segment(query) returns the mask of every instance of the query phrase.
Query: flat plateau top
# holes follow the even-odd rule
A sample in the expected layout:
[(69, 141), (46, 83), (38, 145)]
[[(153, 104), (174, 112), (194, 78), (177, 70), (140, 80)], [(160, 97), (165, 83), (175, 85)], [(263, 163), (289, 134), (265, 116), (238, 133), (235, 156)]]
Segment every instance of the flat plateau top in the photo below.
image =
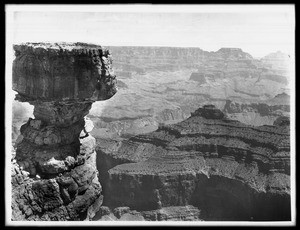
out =
[(31, 49), (35, 50), (35, 49), (54, 50), (72, 51), (77, 50), (83, 50), (81, 49), (90, 50), (96, 50), (100, 49), (101, 50), (105, 50), (99, 45), (91, 44), (78, 42), (74, 43), (63, 42), (53, 43), (34, 43), (29, 42), (25, 43), (15, 44), (13, 46), (15, 50)]

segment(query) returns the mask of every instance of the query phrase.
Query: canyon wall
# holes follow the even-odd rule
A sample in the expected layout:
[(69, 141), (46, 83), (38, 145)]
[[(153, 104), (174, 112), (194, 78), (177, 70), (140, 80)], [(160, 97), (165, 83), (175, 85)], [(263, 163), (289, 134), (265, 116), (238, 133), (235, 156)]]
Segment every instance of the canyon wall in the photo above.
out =
[(198, 210), (196, 218), (204, 220), (290, 220), (290, 155), (289, 122), (276, 122), (276, 125), (255, 127), (250, 126), (228, 119), (221, 111), (210, 105), (199, 109), (192, 113), (191, 117), (179, 123), (160, 127), (157, 131), (123, 140), (97, 140), (98, 166), (102, 176), (100, 180), (104, 188), (104, 205), (114, 208), (119, 207), (128, 207), (132, 210), (136, 210), (145, 216), (145, 212), (151, 213), (169, 207), (178, 208), (190, 205)]
[[(184, 120), (196, 109), (206, 104), (213, 104), (222, 111), (227, 100), (241, 104), (257, 104), (276, 105), (269, 101), (277, 95), (284, 93), (289, 94), (289, 66), (291, 60), (286, 54), (276, 53), (261, 59), (254, 58), (249, 54), (238, 48), (222, 48), (215, 52), (208, 52), (198, 48), (160, 47), (124, 47), (108, 46), (114, 57), (114, 68), (121, 80), (119, 92), (103, 110), (101, 116), (91, 118), (101, 126), (99, 133), (104, 129), (108, 132), (108, 136), (113, 137), (112, 133), (103, 126), (110, 127), (117, 130), (115, 134), (128, 136), (153, 131), (158, 123), (178, 122)], [(232, 114), (232, 118), (255, 126), (266, 124), (271, 125), (277, 117), (282, 115), (262, 116), (256, 112), (245, 111), (238, 114)], [(104, 121), (106, 117), (116, 119), (112, 121)], [(177, 114), (173, 121), (172, 114)], [(180, 109), (183, 116), (177, 113)], [(279, 102), (279, 106), (283, 105)]]
[(285, 117), (289, 117), (290, 111), (290, 97), (287, 93), (283, 93), (277, 95), (273, 98), (263, 101), (258, 101), (250, 103), (246, 101), (235, 101), (227, 100), (224, 106), (223, 110), (229, 118), (240, 121), (243, 123), (256, 126), (265, 125), (273, 125), (274, 121), (280, 117), (284, 116)]

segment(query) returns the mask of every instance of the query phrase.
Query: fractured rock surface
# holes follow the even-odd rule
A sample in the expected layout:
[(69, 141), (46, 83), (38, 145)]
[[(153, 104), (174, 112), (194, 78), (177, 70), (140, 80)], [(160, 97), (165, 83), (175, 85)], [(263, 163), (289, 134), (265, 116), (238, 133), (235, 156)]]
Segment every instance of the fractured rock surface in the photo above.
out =
[(102, 163), (107, 165), (106, 171), (99, 174), (108, 176), (99, 178), (104, 188), (104, 205), (115, 207), (127, 206), (140, 212), (154, 210), (167, 207), (191, 205), (201, 210), (201, 219), (206, 220), (290, 220), (290, 152), (289, 125), (285, 122), (280, 122), (280, 126), (263, 126), (255, 127), (243, 124), (229, 119), (219, 110), (213, 106), (209, 105), (195, 111), (190, 118), (177, 124), (160, 127), (157, 131), (144, 135), (139, 135), (123, 141), (108, 141), (98, 140), (97, 150), (99, 158), (98, 167), (100, 171), (104, 169)]
[(98, 173), (96, 165), (95, 139), (88, 134), (92, 128), (86, 126), (84, 118), (88, 113), (94, 101), (110, 99), (116, 92), (116, 80), (111, 67), (111, 58), (108, 51), (99, 46), (80, 43), (71, 44), (65, 43), (27, 43), (14, 46), (16, 57), (13, 64), (13, 89), (18, 92), (16, 99), (20, 101), (26, 101), (34, 106), (34, 119), (30, 118), (20, 129), (21, 135), (16, 146), (16, 153), (13, 157), (12, 180), (12, 220), (75, 220), (92, 218), (98, 210), (102, 203), (101, 186), (98, 179)]
[(23, 95), (32, 99), (38, 99), (48, 101), (72, 99), (83, 100), (91, 99), (95, 101), (108, 99), (113, 96), (116, 92), (115, 86), (116, 82), (115, 76), (111, 67), (112, 60), (109, 51), (100, 46), (81, 43), (24, 43), (26, 44), (14, 45), (15, 55), (16, 57), (13, 63), (13, 90), (17, 91), (19, 95)]
[(111, 220), (118, 221), (203, 221), (201, 218), (201, 211), (197, 208), (191, 205), (185, 206), (179, 206), (165, 207), (158, 209), (147, 211), (140, 211), (132, 210), (128, 207), (118, 207), (113, 210), (106, 206), (102, 206), (97, 214), (92, 220), (105, 221), (113, 221)]

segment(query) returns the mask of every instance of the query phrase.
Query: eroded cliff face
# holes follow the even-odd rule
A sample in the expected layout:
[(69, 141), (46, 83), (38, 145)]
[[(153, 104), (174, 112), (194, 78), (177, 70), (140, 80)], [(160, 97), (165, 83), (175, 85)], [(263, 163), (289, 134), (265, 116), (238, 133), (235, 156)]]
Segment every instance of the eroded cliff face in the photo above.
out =
[(204, 59), (209, 55), (209, 52), (202, 50), (199, 48), (190, 48), (168, 47), (144, 47), (108, 46), (107, 48), (112, 52), (115, 58), (114, 61), (117, 73), (123, 77), (130, 78), (133, 73), (138, 73), (143, 74), (149, 71), (172, 71), (177, 70), (183, 67), (186, 68), (193, 68), (199, 66), (199, 62)]
[(85, 121), (85, 117), (88, 113), (94, 101), (110, 99), (116, 92), (116, 79), (111, 68), (111, 58), (108, 51), (99, 46), (80, 43), (71, 44), (65, 43), (27, 43), (14, 46), (16, 57), (13, 64), (13, 89), (18, 92), (16, 99), (20, 101), (26, 101), (34, 106), (34, 119), (30, 118), (20, 129), (21, 134), (16, 143), (12, 161), (12, 220), (76, 220), (92, 218), (99, 209), (102, 203), (101, 186), (98, 179), (98, 173), (96, 165), (95, 139), (88, 134), (91, 130), (91, 125)]
[[(102, 137), (116, 138), (114, 136), (133, 135), (154, 131), (158, 123), (167, 124), (174, 121), (178, 122), (185, 119), (198, 108), (206, 104), (213, 104), (222, 110), (227, 100), (244, 104), (256, 104), (265, 103), (269, 105), (267, 101), (284, 92), (289, 93), (288, 80), (289, 82), (288, 64), (292, 60), (283, 61), (280, 57), (271, 65), (264, 59), (255, 59), (249, 54), (240, 49), (234, 48), (222, 48), (215, 52), (209, 52), (196, 48), (162, 47), (109, 47), (114, 58), (114, 69), (118, 74), (118, 81), (121, 77), (119, 94), (108, 102), (101, 114), (92, 118), (98, 125)], [(248, 112), (233, 114), (232, 118), (254, 125), (272, 124), (277, 116), (262, 116), (255, 112)]]
[[(133, 117), (122, 117), (118, 118), (102, 117), (98, 117), (90, 114), (89, 116), (94, 123), (95, 127), (92, 134), (97, 138), (109, 138), (128, 137), (140, 134), (148, 133), (156, 130), (161, 123), (167, 124), (171, 124), (179, 122), (183, 120), (187, 117), (184, 113), (179, 107), (175, 108), (161, 108), (161, 111), (155, 111), (151, 109), (153, 111), (143, 111), (149, 114)], [(123, 116), (121, 114), (120, 114), (114, 116)]]
[[(267, 126), (253, 127), (229, 119), (211, 104), (195, 111), (187, 120), (173, 125), (161, 126), (157, 131), (144, 135), (139, 135), (126, 140), (111, 141), (97, 140), (99, 144), (97, 150), (99, 157), (98, 165), (99, 170), (103, 169), (101, 181), (104, 188), (104, 204), (112, 208), (126, 206), (139, 212), (144, 215), (146, 211), (152, 212), (169, 207), (183, 207), (190, 205), (199, 210), (194, 218), (205, 220), (290, 220), (290, 154), (289, 125), (285, 120), (274, 123), (278, 126)], [(102, 167), (104, 160), (111, 163), (106, 169)]]
[(265, 125), (273, 125), (274, 121), (278, 118), (284, 116), (289, 118), (290, 110), (290, 97), (287, 93), (277, 94), (274, 98), (267, 100), (248, 103), (244, 101), (236, 101), (226, 100), (223, 110), (230, 119), (238, 120), (243, 123), (256, 126)]

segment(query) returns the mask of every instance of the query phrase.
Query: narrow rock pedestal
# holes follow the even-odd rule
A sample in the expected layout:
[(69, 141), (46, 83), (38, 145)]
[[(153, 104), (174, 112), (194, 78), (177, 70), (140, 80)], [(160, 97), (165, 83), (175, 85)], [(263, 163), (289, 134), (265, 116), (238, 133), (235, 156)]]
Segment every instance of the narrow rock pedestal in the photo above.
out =
[(111, 67), (111, 58), (108, 51), (99, 46), (80, 43), (71, 44), (63, 43), (58, 44), (42, 43), (26, 43), (14, 46), (16, 57), (13, 64), (13, 89), (18, 92), (16, 99), (20, 101), (27, 101), (34, 106), (34, 115), (35, 119), (29, 118), (28, 122), (21, 127), (21, 134), (18, 140), (13, 161), (12, 174), (12, 220), (76, 220), (91, 219), (99, 209), (102, 203), (101, 186), (98, 179), (98, 172), (96, 166), (95, 140), (85, 128), (85, 117), (88, 113), (94, 101), (107, 100), (116, 93), (116, 80)]

